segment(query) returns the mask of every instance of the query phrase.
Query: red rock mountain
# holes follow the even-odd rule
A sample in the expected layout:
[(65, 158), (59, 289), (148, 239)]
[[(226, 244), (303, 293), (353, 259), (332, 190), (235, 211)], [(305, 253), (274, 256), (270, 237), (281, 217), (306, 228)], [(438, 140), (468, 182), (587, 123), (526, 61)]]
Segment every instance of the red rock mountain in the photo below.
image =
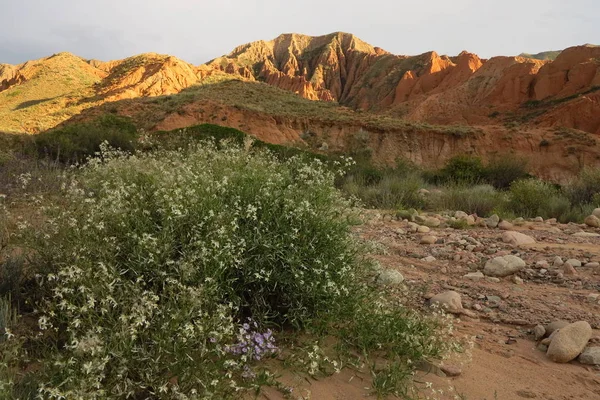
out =
[[(485, 61), (474, 54), (463, 52), (456, 57), (440, 56), (435, 51), (412, 57), (394, 55), (365, 43), (350, 34), (335, 33), (325, 36), (315, 37), (293, 34), (282, 35), (270, 42), (259, 41), (238, 47), (228, 55), (209, 62), (209, 66), (247, 79), (262, 81), (280, 88), (293, 91), (306, 98), (333, 101), (357, 109), (380, 112), (387, 111), (411, 120), (438, 123), (495, 124), (497, 120), (490, 119), (489, 115), (516, 114), (526, 121), (534, 120), (544, 125), (562, 125), (600, 134), (600, 47), (588, 45), (570, 48), (560, 53), (554, 62), (520, 57), (495, 57)], [(542, 117), (528, 111), (543, 109), (550, 112)]]
[(295, 144), (321, 147), (325, 142), (331, 150), (344, 150), (356, 145), (357, 138), (368, 138), (360, 145), (372, 150), (375, 161), (391, 163), (401, 156), (420, 164), (438, 166), (454, 154), (470, 152), (489, 159), (504, 153), (524, 154), (530, 161), (534, 172), (556, 180), (564, 179), (585, 165), (599, 165), (600, 159), (600, 47), (588, 45), (573, 47), (562, 51), (553, 61), (522, 57), (496, 57), (486, 60), (465, 51), (453, 57), (430, 52), (415, 56), (400, 56), (372, 46), (349, 34), (335, 33), (317, 37), (286, 33), (271, 41), (260, 41), (237, 47), (232, 53), (196, 67), (175, 57), (150, 53), (115, 61), (85, 60), (68, 52), (14, 66), (0, 63), (0, 131), (37, 133), (63, 123), (84, 120), (106, 112), (130, 116), (144, 129), (173, 129), (206, 122), (234, 127), (273, 143)]

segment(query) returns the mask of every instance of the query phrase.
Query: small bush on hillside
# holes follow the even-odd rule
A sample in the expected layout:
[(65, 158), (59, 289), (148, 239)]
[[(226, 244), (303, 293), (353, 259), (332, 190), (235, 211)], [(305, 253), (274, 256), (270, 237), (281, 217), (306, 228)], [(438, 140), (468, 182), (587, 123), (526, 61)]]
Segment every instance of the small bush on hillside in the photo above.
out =
[(473, 184), (482, 182), (484, 175), (484, 167), (480, 158), (475, 156), (465, 155), (460, 155), (454, 157), (449, 160), (441, 171), (441, 176), (443, 180), (465, 184)]
[(485, 167), (483, 173), (485, 182), (493, 186), (498, 189), (508, 189), (513, 182), (528, 177), (526, 162), (527, 161), (509, 156), (492, 160)]
[(35, 141), (38, 152), (42, 157), (46, 156), (58, 161), (70, 163), (81, 162), (99, 152), (101, 143), (108, 142), (110, 146), (127, 151), (132, 151), (136, 148), (137, 128), (127, 119), (110, 114), (106, 114), (93, 121), (73, 124), (47, 131), (36, 136)]
[(593, 203), (597, 206), (600, 206), (599, 202), (600, 192), (600, 168), (584, 168), (573, 181), (566, 185), (565, 192), (573, 204), (578, 205), (583, 205)]
[(440, 210), (463, 211), (470, 214), (476, 214), (479, 216), (487, 216), (492, 214), (494, 210), (502, 206), (505, 202), (505, 198), (503, 194), (496, 191), (492, 186), (486, 185), (471, 186), (451, 185), (443, 188), (440, 192), (432, 194), (429, 205), (431, 209)]
[(523, 217), (529, 217), (544, 216), (549, 217), (547, 213), (553, 206), (562, 203), (562, 200), (556, 200), (559, 195), (559, 191), (551, 184), (535, 179), (527, 179), (514, 182), (510, 188), (510, 200), (508, 204), (510, 210)]
[[(49, 217), (46, 229), (26, 230), (20, 237), (31, 251), (32, 267), (38, 274), (40, 286), (28, 293), (36, 307), (40, 335), (33, 336), (28, 357), (40, 360), (40, 367), (29, 372), (42, 398), (240, 398), (239, 390), (258, 383), (252, 376), (253, 361), (265, 348), (244, 350), (251, 339), (239, 336), (241, 332), (270, 343), (269, 325), (295, 329), (317, 327), (363, 354), (375, 349), (387, 349), (390, 362), (403, 365), (409, 372), (417, 359), (437, 356), (446, 346), (431, 320), (404, 312), (396, 305), (384, 308), (379, 291), (368, 286), (371, 271), (350, 231), (353, 212), (333, 185), (334, 174), (316, 159), (309, 163), (297, 157), (284, 161), (265, 153), (254, 154), (241, 147), (222, 148), (204, 143), (185, 152), (166, 151), (130, 156), (106, 154), (86, 166), (66, 186), (66, 204), (45, 210)], [(360, 329), (364, 326), (377, 327), (377, 337)]]
[(425, 199), (417, 191), (424, 187), (424, 182), (420, 175), (416, 173), (402, 176), (398, 176), (391, 173), (383, 173), (383, 176), (374, 183), (369, 184), (366, 177), (359, 175), (353, 175), (346, 178), (341, 186), (341, 188), (344, 192), (361, 200), (365, 206), (372, 208), (387, 209), (410, 208), (422, 208), (425, 204)]

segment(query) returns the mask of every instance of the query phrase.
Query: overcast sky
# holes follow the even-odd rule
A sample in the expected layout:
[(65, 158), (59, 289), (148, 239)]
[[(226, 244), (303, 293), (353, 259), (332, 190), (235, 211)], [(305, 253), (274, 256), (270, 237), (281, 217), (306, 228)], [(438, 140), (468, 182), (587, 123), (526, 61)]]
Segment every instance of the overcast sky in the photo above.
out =
[(420, 54), (433, 49), (442, 54), (455, 55), (464, 49), (485, 57), (560, 49), (579, 44), (592, 43), (600, 44), (600, 0), (386, 0), (349, 0), (343, 1), (309, 0), (300, 1), (250, 0), (0, 0), (0, 63), (19, 63), (66, 50), (86, 58), (117, 59), (145, 52), (172, 54), (194, 64), (199, 64), (231, 51), (235, 46), (260, 39), (270, 40), (282, 33), (292, 32), (317, 35), (340, 31), (350, 32), (367, 42), (397, 54)]

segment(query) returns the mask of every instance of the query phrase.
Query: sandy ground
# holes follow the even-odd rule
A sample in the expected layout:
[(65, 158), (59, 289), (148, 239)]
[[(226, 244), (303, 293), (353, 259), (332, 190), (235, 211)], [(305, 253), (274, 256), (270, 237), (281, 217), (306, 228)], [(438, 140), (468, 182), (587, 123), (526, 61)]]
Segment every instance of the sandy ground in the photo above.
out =
[[(576, 361), (565, 364), (553, 363), (538, 348), (532, 333), (533, 326), (561, 319), (571, 322), (582, 320), (589, 322), (594, 330), (590, 344), (600, 346), (600, 302), (591, 295), (600, 293), (600, 267), (578, 267), (575, 275), (562, 274), (562, 267), (553, 267), (555, 257), (580, 260), (583, 264), (600, 261), (600, 237), (574, 237), (573, 233), (584, 231), (600, 233), (600, 231), (574, 224), (564, 225), (541, 222), (529, 222), (513, 229), (535, 238), (537, 243), (523, 247), (517, 247), (501, 242), (502, 230), (482, 227), (459, 230), (448, 228), (434, 228), (428, 235), (434, 235), (439, 239), (436, 245), (419, 245), (422, 234), (410, 232), (407, 223), (374, 214), (368, 223), (358, 229), (358, 234), (367, 239), (380, 243), (384, 251), (375, 256), (383, 267), (397, 269), (404, 275), (407, 287), (421, 287), (420, 296), (411, 300), (412, 307), (427, 308), (427, 297), (448, 290), (460, 292), (464, 306), (472, 315), (455, 317), (455, 336), (470, 343), (465, 352), (453, 355), (442, 363), (460, 368), (461, 374), (456, 377), (442, 377), (432, 373), (419, 373), (415, 379), (415, 387), (419, 388), (421, 398), (439, 399), (488, 400), (538, 399), (542, 400), (600, 399), (600, 367), (583, 365)], [(291, 398), (332, 400), (375, 398), (369, 394), (369, 374), (344, 369), (340, 374), (317, 380), (299, 374), (283, 373), (282, 381), (295, 389)], [(467, 273), (481, 270), (487, 259), (511, 253), (519, 256), (528, 263), (526, 269), (517, 273), (524, 283), (515, 283), (513, 276), (495, 282), (486, 280), (472, 281), (463, 277)], [(268, 389), (260, 397), (273, 400), (283, 398), (277, 391)], [(479, 242), (475, 249), (467, 248), (470, 242), (464, 242), (469, 237)], [(423, 261), (426, 256), (436, 257), (433, 261)], [(547, 261), (549, 265), (536, 265), (538, 261)]]

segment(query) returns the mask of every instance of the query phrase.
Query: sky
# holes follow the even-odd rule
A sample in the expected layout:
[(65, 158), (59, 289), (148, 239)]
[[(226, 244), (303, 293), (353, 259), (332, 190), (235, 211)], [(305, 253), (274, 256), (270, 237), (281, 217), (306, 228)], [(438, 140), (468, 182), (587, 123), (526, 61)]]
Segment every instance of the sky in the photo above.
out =
[(600, 44), (600, 0), (411, 0), (354, 0), (338, 1), (316, 0), (292, 1), (258, 0), (86, 0), (0, 0), (0, 63), (15, 64), (65, 51), (87, 58), (106, 60), (119, 59), (146, 52), (171, 54), (191, 63), (200, 64), (230, 52), (236, 46), (256, 40), (270, 40), (282, 33), (301, 33), (316, 36), (338, 31), (349, 32), (367, 42), (396, 54), (414, 55), (434, 50), (441, 54), (455, 55), (464, 50), (476, 53), (485, 58), (497, 55), (516, 55), (523, 52), (534, 53), (588, 43)]

